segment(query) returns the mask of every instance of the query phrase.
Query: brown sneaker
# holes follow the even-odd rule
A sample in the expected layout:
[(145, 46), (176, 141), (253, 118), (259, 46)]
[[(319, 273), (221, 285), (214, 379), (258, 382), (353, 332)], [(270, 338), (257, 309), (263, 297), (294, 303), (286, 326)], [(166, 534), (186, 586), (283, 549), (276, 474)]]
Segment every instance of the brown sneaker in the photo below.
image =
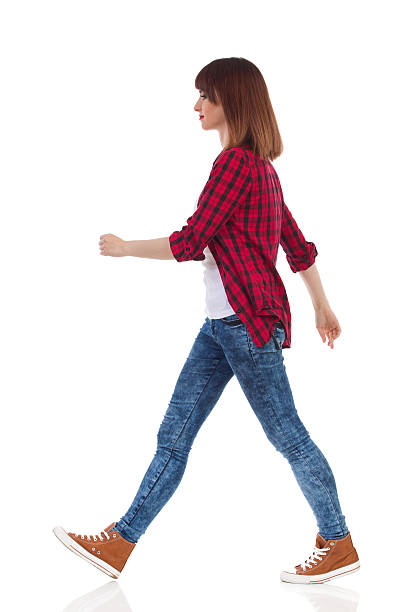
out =
[(300, 583), (320, 583), (325, 582), (333, 578), (356, 571), (360, 568), (359, 558), (356, 550), (353, 545), (350, 533), (349, 531), (346, 536), (340, 539), (332, 539), (326, 540), (318, 533), (316, 539), (316, 545), (311, 556), (305, 561), (287, 571), (282, 571), (280, 575), (281, 580), (285, 582)]
[(57, 538), (69, 549), (111, 577), (118, 578), (132, 551), (136, 544), (124, 539), (114, 528), (116, 522), (113, 522), (97, 535), (82, 535), (71, 532), (68, 532), (61, 527), (55, 527), (53, 531)]

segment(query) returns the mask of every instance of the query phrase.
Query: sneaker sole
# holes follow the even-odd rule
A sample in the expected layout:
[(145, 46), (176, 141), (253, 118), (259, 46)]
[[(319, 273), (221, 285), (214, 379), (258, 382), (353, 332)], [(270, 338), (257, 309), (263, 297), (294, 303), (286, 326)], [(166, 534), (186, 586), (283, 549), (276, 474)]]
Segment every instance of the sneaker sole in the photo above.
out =
[(73, 540), (63, 528), (58, 526), (53, 529), (53, 532), (58, 539), (70, 550), (109, 576), (116, 579), (120, 577), (120, 572), (101, 559), (97, 559), (90, 553), (86, 549), (82, 547)]
[(308, 584), (313, 584), (327, 582), (327, 581), (356, 571), (360, 569), (360, 562), (358, 561), (354, 563), (331, 571), (323, 574), (315, 575), (305, 575), (282, 571), (280, 575), (281, 581), (286, 582)]

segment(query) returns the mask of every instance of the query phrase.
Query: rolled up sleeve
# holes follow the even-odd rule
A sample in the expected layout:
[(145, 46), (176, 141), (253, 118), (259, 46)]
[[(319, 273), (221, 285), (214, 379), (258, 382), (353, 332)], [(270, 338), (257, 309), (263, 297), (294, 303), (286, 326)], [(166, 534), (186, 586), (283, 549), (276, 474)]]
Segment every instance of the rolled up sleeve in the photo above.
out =
[(233, 148), (222, 152), (215, 160), (208, 180), (200, 194), (196, 210), (187, 220), (181, 230), (174, 231), (169, 237), (169, 244), (174, 257), (177, 261), (202, 260), (206, 258), (203, 252), (208, 243), (229, 219), (240, 204), (244, 202), (251, 186), (250, 168), (248, 160), (242, 149)]
[(304, 236), (287, 206), (283, 200), (282, 221), (282, 227), (280, 243), (286, 254), (286, 258), (292, 271), (296, 272), (307, 269), (313, 264), (318, 253), (315, 243), (305, 240)]

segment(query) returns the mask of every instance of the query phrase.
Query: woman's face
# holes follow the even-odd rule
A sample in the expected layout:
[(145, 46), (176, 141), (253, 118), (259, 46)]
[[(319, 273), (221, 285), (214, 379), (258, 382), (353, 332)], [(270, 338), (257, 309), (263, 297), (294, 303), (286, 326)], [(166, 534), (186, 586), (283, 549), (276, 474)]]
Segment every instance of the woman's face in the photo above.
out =
[(207, 130), (214, 129), (219, 130), (220, 134), (224, 133), (226, 129), (226, 124), (224, 112), (221, 104), (214, 104), (209, 101), (205, 93), (201, 90), (199, 90), (199, 98), (194, 107), (194, 110), (198, 112), (199, 118), (202, 124), (202, 128)]

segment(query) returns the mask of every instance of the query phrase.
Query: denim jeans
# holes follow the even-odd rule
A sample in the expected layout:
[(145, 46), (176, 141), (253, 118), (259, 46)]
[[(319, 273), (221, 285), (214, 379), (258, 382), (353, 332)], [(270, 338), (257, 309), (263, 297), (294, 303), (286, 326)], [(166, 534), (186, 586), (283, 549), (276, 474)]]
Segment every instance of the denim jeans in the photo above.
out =
[(320, 534), (326, 539), (342, 538), (349, 533), (341, 509), (333, 473), (325, 457), (313, 441), (298, 415), (287, 376), (282, 347), (286, 332), (279, 322), (270, 340), (262, 348), (255, 345), (245, 325), (235, 313), (220, 319), (206, 318), (195, 340), (178, 378), (169, 404), (157, 434), (157, 450), (143, 478), (132, 504), (124, 516), (116, 524), (117, 531), (126, 539), (136, 542), (176, 490), (184, 473), (194, 438), (216, 403), (230, 379), (235, 375), (239, 384), (270, 442), (287, 459), (298, 483), (315, 516)]

